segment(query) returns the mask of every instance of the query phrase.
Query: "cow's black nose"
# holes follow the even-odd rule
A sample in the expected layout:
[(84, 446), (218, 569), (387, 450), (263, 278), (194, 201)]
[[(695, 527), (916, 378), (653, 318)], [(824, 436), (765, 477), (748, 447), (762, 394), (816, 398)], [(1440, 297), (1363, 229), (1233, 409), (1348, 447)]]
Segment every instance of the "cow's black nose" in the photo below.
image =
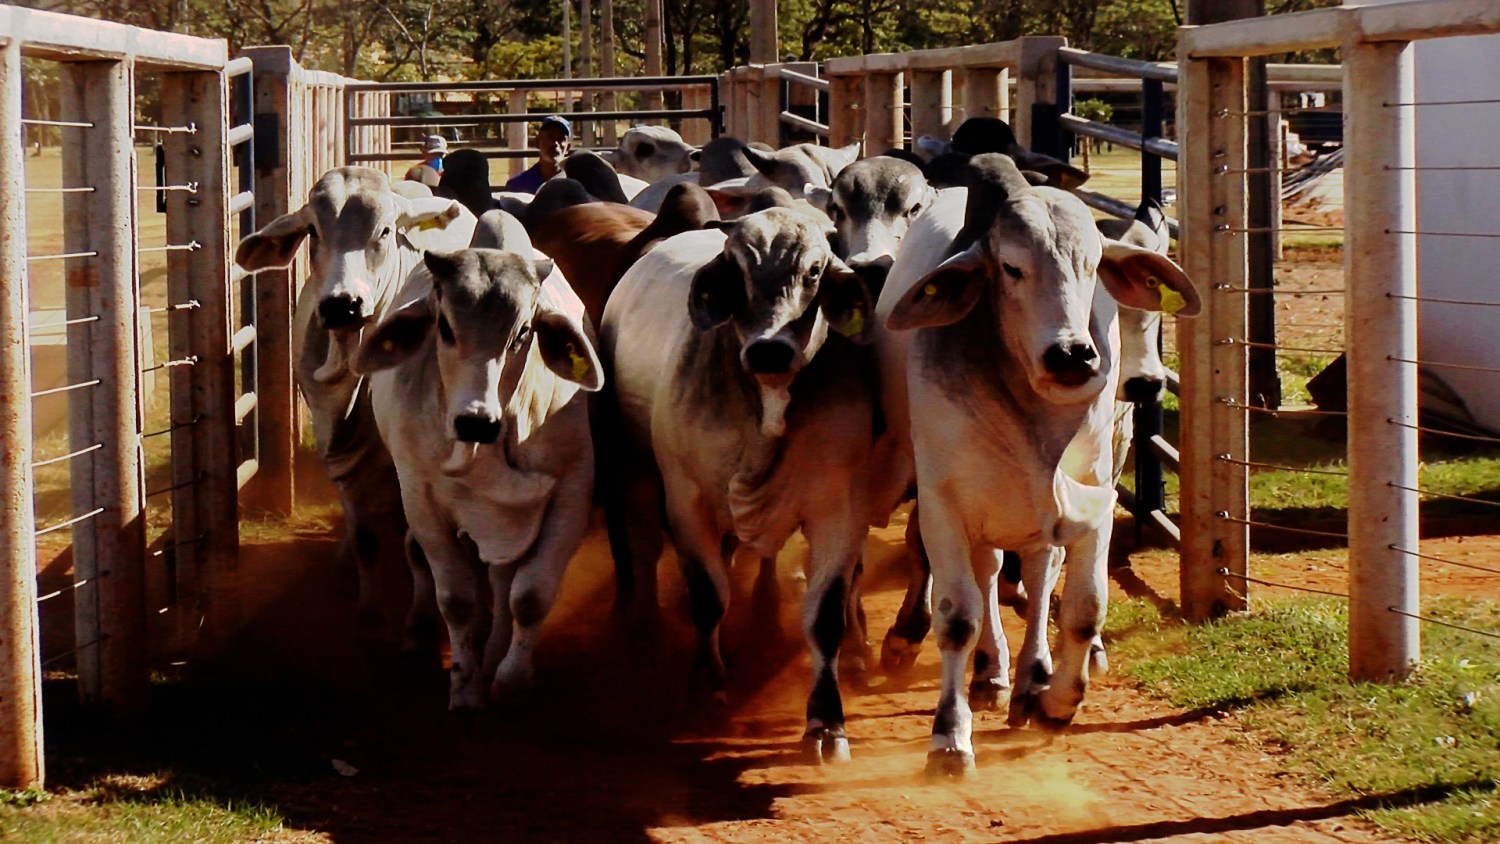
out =
[(1138, 376), (1127, 379), (1123, 386), (1125, 398), (1128, 402), (1154, 404), (1160, 400), (1164, 385), (1162, 379), (1151, 377)]
[(359, 297), (346, 296), (331, 296), (322, 299), (319, 304), (318, 311), (325, 327), (329, 329), (339, 329), (353, 327), (362, 322), (362, 301)]
[(1066, 346), (1056, 344), (1047, 349), (1043, 357), (1044, 366), (1057, 382), (1065, 386), (1080, 386), (1099, 373), (1095, 362), (1098, 354), (1090, 344), (1076, 343)]
[(889, 257), (861, 263), (850, 267), (864, 282), (872, 297), (878, 297), (882, 290), (889, 273), (892, 263)]
[(454, 426), (458, 441), (481, 444), (492, 444), (497, 440), (501, 430), (501, 424), (500, 420), (476, 414), (465, 414), (455, 418)]
[(746, 365), (753, 374), (762, 375), (784, 374), (788, 372), (796, 352), (791, 345), (781, 340), (757, 340), (749, 345), (745, 351)]

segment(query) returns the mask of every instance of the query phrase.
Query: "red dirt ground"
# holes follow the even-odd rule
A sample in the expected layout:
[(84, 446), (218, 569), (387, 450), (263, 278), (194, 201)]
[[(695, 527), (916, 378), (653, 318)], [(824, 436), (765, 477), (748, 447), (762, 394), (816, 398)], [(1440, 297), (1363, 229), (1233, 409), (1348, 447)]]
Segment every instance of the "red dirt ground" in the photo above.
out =
[[(774, 635), (773, 613), (750, 604), (754, 565), (739, 565), (724, 643), (732, 675), (728, 710), (705, 712), (687, 696), (688, 635), (671, 560), (664, 561), (664, 603), (669, 621), (660, 647), (636, 647), (613, 633), (608, 618), (613, 591), (607, 547), (597, 529), (572, 567), (539, 655), (539, 687), (531, 700), (507, 711), (461, 720), (444, 713), (445, 678), (399, 670), (391, 659), (373, 659), (353, 645), (351, 610), (331, 566), (334, 542), (305, 535), (244, 548), (247, 624), (226, 657), (237, 679), (335, 710), (335, 716), (288, 728), (304, 755), (296, 774), (270, 794), (289, 826), (276, 840), (348, 842), (494, 840), (599, 841), (1019, 841), (1042, 842), (1171, 841), (1375, 841), (1375, 833), (1350, 815), (1357, 807), (1283, 777), (1272, 752), (1247, 738), (1232, 715), (1182, 711), (1144, 697), (1125, 679), (1106, 677), (1093, 689), (1077, 724), (1063, 737), (1006, 728), (1003, 713), (981, 713), (975, 722), (980, 772), (968, 782), (928, 782), (921, 777), (937, 686), (937, 655), (930, 642), (904, 684), (873, 673), (866, 687), (845, 687), (854, 762), (836, 769), (803, 765), (798, 746), (809, 675), (799, 637)], [(899, 526), (870, 537), (867, 606), (875, 645), (900, 605)], [(1340, 573), (1318, 551), (1281, 557), (1256, 573), (1270, 580), (1341, 589)], [(1132, 593), (1176, 598), (1176, 555), (1148, 550), (1119, 579)], [(1496, 594), (1496, 582), (1429, 568), (1428, 593)], [(782, 628), (795, 631), (795, 566), (803, 549), (783, 554)], [(1440, 540), (1439, 554), (1493, 556), (1500, 539)], [(333, 773), (335, 757), (359, 769), (351, 778)]]

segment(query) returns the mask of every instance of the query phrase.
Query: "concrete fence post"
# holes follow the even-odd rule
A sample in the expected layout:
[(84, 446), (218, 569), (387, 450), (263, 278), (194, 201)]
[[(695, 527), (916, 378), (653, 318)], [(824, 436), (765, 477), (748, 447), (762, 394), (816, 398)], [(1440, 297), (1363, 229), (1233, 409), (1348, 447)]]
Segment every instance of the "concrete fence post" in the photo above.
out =
[(913, 139), (926, 135), (942, 140), (948, 140), (947, 124), (951, 121), (953, 109), (952, 72), (948, 70), (913, 70), (911, 74), (911, 132)]
[(1413, 49), (1407, 42), (1360, 43), (1351, 31), (1343, 43), (1346, 138), (1346, 225), (1344, 262), (1347, 296), (1348, 409), (1350, 612), (1350, 673), (1356, 679), (1392, 682), (1407, 677), (1420, 657), (1419, 591), (1417, 559), (1419, 516), (1417, 422), (1418, 398), (1417, 341), (1417, 284), (1415, 120), (1412, 108), (1392, 105), (1415, 101)]
[(1248, 265), (1246, 226), (1248, 202), (1244, 173), (1247, 151), (1245, 62), (1240, 59), (1189, 59), (1182, 63), (1179, 93), (1181, 244), (1184, 268), (1203, 291), (1203, 312), (1198, 318), (1180, 321), (1178, 345), (1182, 359), (1181, 432), (1181, 594), (1183, 614), (1191, 620), (1203, 620), (1245, 607), (1248, 583), (1242, 579), (1248, 572), (1249, 525), (1248, 469), (1235, 461), (1246, 461), (1248, 456), (1247, 361), (1243, 341), (1247, 329)]
[(63, 130), (63, 186), (94, 190), (64, 195), (64, 244), (68, 253), (95, 252), (94, 256), (66, 260), (68, 320), (87, 320), (68, 328), (68, 370), (70, 384), (98, 380), (96, 386), (68, 394), (71, 449), (101, 448), (70, 463), (74, 516), (98, 510), (98, 514), (73, 526), (75, 577), (89, 585), (78, 591), (75, 606), (76, 659), (81, 699), (126, 716), (143, 714), (149, 703), (145, 594), (145, 519), (139, 383), (136, 200), (136, 176), (134, 156), (134, 69), (129, 61), (63, 63), (61, 94), (63, 120), (92, 123), (92, 128), (70, 127)]
[(0, 495), (0, 659), (0, 788), (42, 787), (45, 776), (42, 727), (35, 526), (33, 513), (31, 388), (27, 323), (30, 307), (26, 265), (25, 184), (25, 153), (21, 131), (23, 74), (19, 38), (12, 38), (0, 46), (0, 126), (9, 127), (0, 134), (0, 339)]
[(905, 136), (902, 74), (886, 72), (867, 72), (864, 78), (864, 117), (865, 123), (864, 152), (866, 156), (879, 155), (888, 149), (905, 147)]

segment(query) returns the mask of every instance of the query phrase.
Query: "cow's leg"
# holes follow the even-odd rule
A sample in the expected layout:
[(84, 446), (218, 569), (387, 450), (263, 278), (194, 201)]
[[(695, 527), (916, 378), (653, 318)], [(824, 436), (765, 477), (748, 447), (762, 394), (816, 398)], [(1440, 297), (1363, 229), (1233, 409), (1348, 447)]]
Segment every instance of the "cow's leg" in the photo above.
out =
[(984, 591), (984, 606), (982, 622), (973, 657), (973, 675), (969, 688), (970, 707), (977, 710), (993, 710), (1008, 705), (1010, 695), (1010, 669), (1008, 648), (1000, 617), (1001, 596), (999, 585), (1002, 580), (1000, 553), (989, 549), (984, 549), (975, 554), (973, 562), (975, 576)]
[[(491, 626), (485, 647), (482, 673), (485, 678), (494, 678), (500, 664), (511, 644), (513, 632), (513, 616), (510, 597), (513, 583), (519, 567), (518, 561), (509, 564), (487, 566), (491, 595)], [(500, 698), (492, 689), (491, 702), (497, 702)]]
[(786, 632), (781, 623), (781, 589), (776, 557), (761, 557), (750, 597), (754, 616), (764, 620), (764, 634), (780, 642), (785, 640)]
[(905, 557), (910, 567), (908, 587), (895, 620), (882, 642), (881, 664), (887, 674), (899, 675), (909, 670), (915, 662), (921, 646), (932, 625), (931, 605), (933, 582), (931, 569), (919, 524), (917, 505), (913, 505), (908, 522), (905, 539), (907, 550)]
[(487, 664), (496, 663), (491, 694), (496, 701), (530, 690), (534, 677), (534, 653), (543, 623), (555, 603), (567, 565), (581, 545), (587, 532), (591, 506), (593, 477), (592, 464), (588, 460), (583, 471), (577, 471), (564, 478), (554, 490), (538, 539), (528, 554), (515, 564), (513, 577), (504, 592), (496, 581), (496, 627), (501, 626), (499, 607), (505, 601), (509, 631), (504, 637), (492, 635), (490, 646), (497, 649), (487, 653)]
[(1026, 617), (1026, 631), (1018, 661), (1016, 679), (1007, 722), (1014, 727), (1024, 726), (1029, 720), (1036, 706), (1037, 697), (1052, 683), (1052, 662), (1048, 639), (1048, 620), (1052, 594), (1063, 557), (1063, 551), (1049, 544), (1018, 552), (1021, 558), (1023, 582), (1029, 594)]
[(658, 469), (650, 455), (639, 455), (639, 449), (633, 448), (610, 456), (622, 462), (611, 470), (605, 492), (605, 509), (609, 540), (614, 561), (617, 587), (615, 609), (616, 615), (647, 626), (654, 625), (659, 613), (657, 570), (665, 539), (662, 483)]
[(436, 654), (439, 646), (438, 633), (439, 621), (434, 580), (428, 560), (420, 544), (409, 529), (402, 542), (412, 579), (412, 599), (406, 619), (402, 648), (404, 652), (425, 657)]
[(873, 656), (868, 639), (868, 623), (862, 600), (862, 583), (864, 575), (864, 562), (862, 554), (854, 566), (847, 604), (846, 631), (843, 646), (840, 652), (840, 671), (847, 680), (865, 676)]
[(974, 579), (968, 534), (960, 517), (943, 502), (923, 500), (923, 537), (932, 569), (936, 635), (942, 658), (941, 692), (935, 716), (927, 766), (929, 775), (963, 775), (973, 772), (975, 764), (972, 743), (972, 718), (964, 683), (969, 654), (975, 645), (976, 633), (982, 620), (984, 597)]
[(411, 519), (412, 533), (421, 546), (431, 570), (438, 608), (448, 628), (451, 651), (449, 710), (479, 709), (484, 704), (484, 690), (480, 681), (481, 671), (480, 639), (487, 609), (480, 604), (479, 587), (474, 559), (468, 548), (455, 537), (450, 526), (433, 513), (408, 500), (407, 511)]
[(856, 523), (855, 512), (863, 516), (864, 510), (846, 506), (803, 525), (811, 550), (811, 570), (802, 613), (803, 632), (810, 648), (813, 682), (807, 705), (807, 724), (804, 736), (804, 753), (815, 763), (848, 761), (850, 757), (837, 671), (839, 652), (845, 638), (850, 602), (865, 526)]
[(1020, 555), (1011, 551), (1004, 551), (1002, 557), (1000, 577), (997, 581), (997, 591), (1000, 606), (1011, 607), (1021, 619), (1026, 617), (1028, 602), (1028, 594), (1022, 580), (1022, 568)]
[(668, 519), (687, 591), (688, 613), (697, 633), (697, 649), (693, 666), (693, 685), (706, 689), (711, 700), (721, 703), (728, 701), (725, 690), (725, 670), (720, 647), (720, 625), (728, 606), (730, 591), (723, 551), (722, 537), (712, 511), (697, 499), (684, 496), (683, 500), (668, 500)]
[(1032, 715), (1043, 727), (1060, 728), (1071, 722), (1086, 693), (1092, 665), (1103, 669), (1102, 627), (1106, 618), (1108, 552), (1113, 521), (1106, 520), (1100, 529), (1088, 532), (1066, 550), (1066, 574), (1058, 620), (1059, 634), (1057, 665), (1053, 682), (1041, 695), (1039, 710)]

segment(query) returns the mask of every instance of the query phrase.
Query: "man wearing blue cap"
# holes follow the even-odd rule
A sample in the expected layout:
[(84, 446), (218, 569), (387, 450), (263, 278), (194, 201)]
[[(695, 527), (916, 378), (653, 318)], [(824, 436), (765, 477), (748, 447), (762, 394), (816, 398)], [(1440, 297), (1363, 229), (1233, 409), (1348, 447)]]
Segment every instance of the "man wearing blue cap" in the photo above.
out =
[(541, 120), (535, 142), (540, 156), (538, 163), (518, 174), (506, 183), (504, 190), (513, 192), (536, 193), (545, 181), (556, 175), (560, 170), (560, 161), (568, 152), (571, 142), (571, 123), (558, 115), (549, 115)]

